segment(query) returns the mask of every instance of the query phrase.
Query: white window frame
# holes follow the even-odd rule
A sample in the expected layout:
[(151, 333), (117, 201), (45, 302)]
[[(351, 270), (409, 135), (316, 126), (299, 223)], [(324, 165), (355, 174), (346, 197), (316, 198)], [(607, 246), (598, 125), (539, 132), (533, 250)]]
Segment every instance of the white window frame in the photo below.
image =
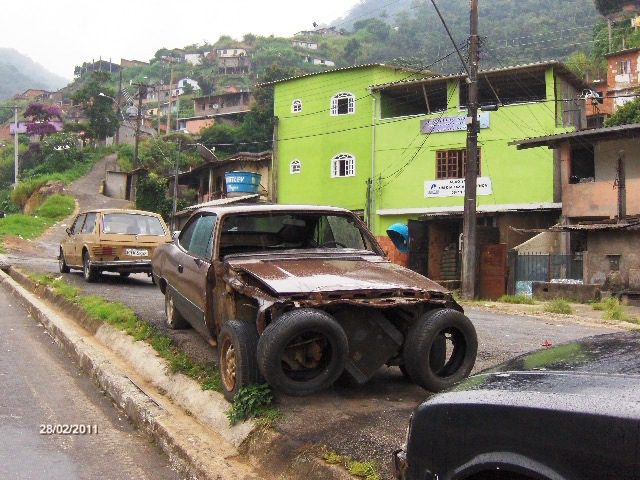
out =
[[(356, 160), (354, 156), (348, 153), (340, 153), (332, 158), (331, 163), (331, 178), (339, 178), (350, 177), (355, 176), (356, 172)], [(340, 176), (340, 166), (341, 162), (345, 162), (345, 168), (344, 166), (345, 174)]]
[(300, 174), (301, 172), (301, 164), (300, 160), (296, 159), (294, 159), (294, 160), (290, 162), (290, 174)]
[(296, 99), (292, 101), (291, 108), (291, 112), (294, 113), (298, 113), (302, 111), (302, 103), (301, 99)]
[[(352, 93), (346, 92), (340, 92), (331, 98), (330, 110), (330, 114), (333, 116), (353, 114), (355, 113), (355, 97)], [(347, 113), (338, 113), (339, 109), (339, 101), (346, 98), (348, 102), (348, 109)]]

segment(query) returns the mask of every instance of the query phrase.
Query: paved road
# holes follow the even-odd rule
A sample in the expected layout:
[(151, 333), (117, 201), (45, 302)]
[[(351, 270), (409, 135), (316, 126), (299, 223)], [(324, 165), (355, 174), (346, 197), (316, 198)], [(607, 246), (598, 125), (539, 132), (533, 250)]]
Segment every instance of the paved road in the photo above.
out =
[[(127, 421), (126, 417), (117, 410), (92, 381), (82, 374), (77, 366), (55, 345), (42, 326), (29, 316), (16, 300), (0, 289), (0, 370), (0, 479), (92, 479), (97, 478), (124, 479), (176, 479), (180, 476), (171, 469), (167, 458)], [(61, 425), (65, 424), (88, 424), (97, 426), (99, 433), (88, 435), (40, 435), (41, 425)]]

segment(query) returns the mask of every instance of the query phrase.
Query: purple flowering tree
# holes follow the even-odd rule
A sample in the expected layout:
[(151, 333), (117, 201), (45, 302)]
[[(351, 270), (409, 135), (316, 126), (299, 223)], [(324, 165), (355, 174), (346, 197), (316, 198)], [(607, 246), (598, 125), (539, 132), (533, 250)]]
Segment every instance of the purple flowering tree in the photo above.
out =
[(30, 120), (26, 125), (26, 130), (29, 135), (38, 135), (40, 140), (47, 135), (49, 135), (57, 132), (56, 128), (50, 121), (54, 119), (62, 120), (62, 112), (59, 106), (36, 103), (32, 103), (27, 108), (23, 116), (30, 118)]

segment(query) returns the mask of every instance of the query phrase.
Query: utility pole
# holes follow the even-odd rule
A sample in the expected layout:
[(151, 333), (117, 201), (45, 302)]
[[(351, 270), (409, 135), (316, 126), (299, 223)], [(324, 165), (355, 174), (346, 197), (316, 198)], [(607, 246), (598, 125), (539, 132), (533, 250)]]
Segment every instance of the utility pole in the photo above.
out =
[(141, 128), (142, 110), (142, 97), (146, 94), (148, 86), (146, 84), (139, 83), (135, 84), (138, 88), (138, 104), (136, 124), (135, 140), (134, 155), (133, 164), (134, 162), (134, 167), (138, 167), (139, 160), (138, 156), (139, 146), (139, 140)]
[(14, 185), (14, 189), (17, 188), (18, 183), (19, 179), (19, 156), (18, 151), (19, 147), (18, 130), (18, 106), (13, 106), (14, 114), (14, 181), (15, 179)]
[(116, 104), (118, 119), (118, 127), (115, 133), (115, 144), (118, 145), (119, 143), (120, 120), (121, 114), (121, 103), (122, 81), (122, 69), (120, 69), (119, 76), (119, 81), (118, 92), (116, 98)]
[(177, 154), (176, 158), (174, 175), (173, 194), (172, 204), (171, 227), (171, 231), (176, 229), (175, 217), (177, 209), (178, 184), (179, 170), (180, 150), (181, 144), (180, 140), (178, 140), (177, 147)]
[(171, 68), (170, 72), (169, 93), (169, 99), (167, 115), (167, 123), (166, 134), (169, 134), (171, 127), (171, 119), (170, 121), (171, 115), (172, 93), (172, 87), (174, 79), (174, 75), (173, 58), (170, 61)]
[(467, 141), (463, 227), (462, 278), (462, 298), (467, 299), (474, 299), (477, 295), (476, 289), (477, 265), (477, 222), (476, 201), (478, 168), (478, 85), (477, 81), (479, 64), (478, 8), (478, 0), (470, 0), (470, 42), (468, 76), (468, 94)]

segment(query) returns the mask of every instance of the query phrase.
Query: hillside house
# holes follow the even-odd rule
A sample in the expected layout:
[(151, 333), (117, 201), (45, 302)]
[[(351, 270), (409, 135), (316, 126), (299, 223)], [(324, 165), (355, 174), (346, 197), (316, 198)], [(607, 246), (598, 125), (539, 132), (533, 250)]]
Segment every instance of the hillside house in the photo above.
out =
[(241, 115), (250, 111), (251, 105), (253, 98), (251, 92), (247, 91), (238, 91), (236, 92), (226, 93), (214, 95), (207, 95), (194, 98), (194, 116), (216, 116), (214, 117), (224, 116), (232, 118), (235, 116)]
[(216, 49), (213, 53), (213, 59), (210, 53), (209, 57), (211, 62), (217, 65), (219, 73), (224, 74), (243, 74), (251, 72), (251, 61), (247, 53), (246, 49), (237, 47), (233, 48)]
[(305, 56), (302, 60), (306, 63), (310, 63), (314, 65), (319, 65), (329, 67), (334, 67), (336, 63), (330, 60), (323, 59), (310, 56)]
[(318, 48), (318, 43), (314, 41), (303, 40), (299, 39), (292, 39), (291, 42), (292, 46), (306, 49), (311, 50), (317, 50)]
[[(258, 194), (267, 199), (272, 200), (270, 185), (271, 179), (272, 153), (269, 151), (258, 153), (241, 152), (222, 160), (210, 159), (201, 165), (178, 175), (178, 186), (195, 189), (197, 193), (197, 203), (201, 203), (222, 198), (226, 198), (227, 194), (225, 182), (225, 173), (239, 171), (257, 173), (261, 175), (261, 188)], [(170, 190), (173, 183), (173, 176), (169, 176)]]
[[(275, 82), (274, 107), (278, 123), (276, 139), (277, 196), (280, 203), (304, 203), (337, 205), (362, 213), (374, 233), (393, 258), (436, 280), (456, 282), (460, 277), (460, 255), (465, 168), (467, 83), (465, 75), (433, 76), (383, 65), (368, 65), (328, 71)], [(553, 152), (523, 152), (509, 146), (509, 142), (540, 132), (551, 134), (570, 131), (585, 125), (583, 102), (574, 99), (585, 85), (559, 62), (549, 62), (481, 72), (480, 85), (480, 103), (489, 110), (481, 113), (478, 203), (480, 242), (499, 249), (498, 262), (504, 263), (507, 250), (529, 238), (532, 234), (512, 229), (542, 228), (554, 225), (561, 211), (559, 183)], [(410, 254), (403, 256), (398, 253), (385, 232), (395, 223), (409, 224)]]
[(185, 91), (185, 86), (188, 85), (196, 92), (201, 90), (200, 86), (196, 80), (189, 78), (185, 78), (178, 80), (176, 87), (176, 95), (183, 95)]
[(522, 140), (515, 142), (518, 149), (532, 149), (539, 152), (543, 147), (555, 150), (559, 159), (562, 196), (562, 222), (554, 230), (568, 233), (558, 248), (565, 254), (584, 254), (584, 282), (603, 285), (611, 272), (620, 272), (626, 287), (640, 291), (640, 255), (637, 248), (640, 243), (640, 124), (632, 124)]

